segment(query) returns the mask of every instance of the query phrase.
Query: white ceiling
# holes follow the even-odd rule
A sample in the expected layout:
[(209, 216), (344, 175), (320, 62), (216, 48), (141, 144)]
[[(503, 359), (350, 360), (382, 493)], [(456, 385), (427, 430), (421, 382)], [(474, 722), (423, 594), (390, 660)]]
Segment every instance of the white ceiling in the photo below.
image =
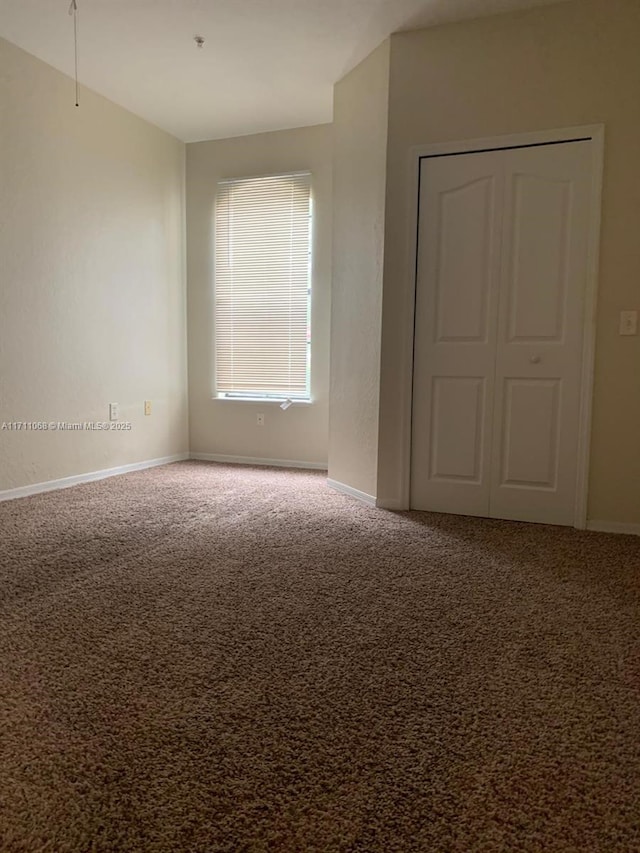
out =
[[(77, 0), (79, 12), (79, 58), (80, 82), (187, 142), (329, 122), (332, 116), (332, 86), (392, 32), (517, 9), (550, 4), (561, 0)], [(73, 19), (68, 14), (70, 0), (0, 0), (0, 35), (69, 75), (73, 74)], [(204, 49), (198, 51), (192, 38), (197, 34), (206, 38)]]

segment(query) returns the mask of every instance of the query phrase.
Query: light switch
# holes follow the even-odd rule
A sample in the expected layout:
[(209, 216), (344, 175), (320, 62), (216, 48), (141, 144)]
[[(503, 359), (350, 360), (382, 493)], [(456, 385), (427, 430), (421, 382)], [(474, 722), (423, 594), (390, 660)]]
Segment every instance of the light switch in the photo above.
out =
[(627, 310), (620, 312), (620, 318), (619, 335), (638, 335), (638, 310)]

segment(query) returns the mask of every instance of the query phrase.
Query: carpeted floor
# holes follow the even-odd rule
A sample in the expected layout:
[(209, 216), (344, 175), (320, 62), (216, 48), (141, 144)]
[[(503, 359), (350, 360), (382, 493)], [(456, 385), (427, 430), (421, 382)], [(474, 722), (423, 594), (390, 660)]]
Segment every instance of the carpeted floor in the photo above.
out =
[(640, 539), (513, 523), (376, 510), (328, 490), (323, 475), (188, 462), (1, 504), (0, 701), (0, 850), (4, 853), (135, 853), (193, 853), (287, 851), (402, 853), (406, 851), (533, 851), (640, 851)]

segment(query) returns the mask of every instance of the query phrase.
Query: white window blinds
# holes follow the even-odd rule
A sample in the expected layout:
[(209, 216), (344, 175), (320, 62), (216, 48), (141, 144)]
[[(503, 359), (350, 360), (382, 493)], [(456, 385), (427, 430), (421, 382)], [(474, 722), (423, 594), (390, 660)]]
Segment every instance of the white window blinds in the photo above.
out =
[(222, 396), (269, 396), (299, 398), (309, 398), (310, 294), (310, 173), (297, 173), (284, 175), (221, 181), (218, 186), (215, 220), (215, 356), (216, 392)]

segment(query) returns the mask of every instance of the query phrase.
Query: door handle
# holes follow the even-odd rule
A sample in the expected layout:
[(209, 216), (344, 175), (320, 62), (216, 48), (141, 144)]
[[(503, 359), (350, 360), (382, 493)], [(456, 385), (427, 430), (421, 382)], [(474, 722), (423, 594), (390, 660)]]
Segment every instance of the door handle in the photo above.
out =
[(541, 357), (538, 355), (534, 355), (530, 357), (530, 363), (535, 364), (537, 364), (541, 362)]

